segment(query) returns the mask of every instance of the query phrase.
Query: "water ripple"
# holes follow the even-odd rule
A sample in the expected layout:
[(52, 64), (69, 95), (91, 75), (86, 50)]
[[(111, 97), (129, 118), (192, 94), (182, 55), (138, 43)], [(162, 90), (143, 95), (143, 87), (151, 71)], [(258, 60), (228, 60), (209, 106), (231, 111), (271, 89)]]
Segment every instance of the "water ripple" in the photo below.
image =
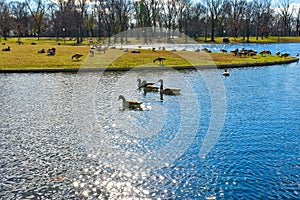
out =
[[(199, 74), (189, 70), (183, 71), (178, 75), (168, 71), (158, 72), (137, 73), (137, 76), (155, 82), (161, 77), (166, 77), (166, 85), (175, 86), (180, 83), (179, 77), (187, 79), (193, 89), (200, 112), (198, 117), (189, 116), (198, 123), (197, 132), (191, 141), (181, 141), (190, 146), (173, 162), (165, 162), (161, 168), (153, 168), (142, 165), (147, 159), (143, 156), (173, 141), (180, 126), (180, 98), (189, 97), (182, 85), (183, 93), (179, 98), (165, 97), (162, 102), (158, 93), (144, 94), (136, 88), (136, 78), (128, 79), (127, 86), (122, 92), (126, 97), (140, 100), (152, 108), (142, 112), (136, 111), (120, 111), (120, 102), (116, 99), (119, 89), (114, 86), (126, 73), (107, 72), (100, 76), (96, 73), (87, 73), (82, 75), (85, 80), (97, 79), (95, 99), (90, 99), (90, 90), (80, 92), (87, 94), (81, 100), (91, 100), (96, 108), (82, 118), (82, 124), (76, 124), (73, 114), (74, 108), (74, 86), (78, 74), (1, 74), (0, 79), (0, 189), (0, 199), (134, 199), (289, 199), (299, 199), (300, 187), (300, 151), (299, 138), (300, 106), (299, 63), (290, 65), (255, 68), (235, 69), (231, 70), (231, 76), (223, 79), (226, 92), (227, 109), (225, 125), (217, 143), (209, 154), (204, 158), (198, 157), (210, 123), (212, 102), (207, 86)], [(123, 127), (121, 121), (130, 119), (133, 123), (130, 127)], [(93, 125), (92, 133), (81, 133), (85, 130), (85, 125)], [(216, 73), (209, 70), (205, 70), (208, 76)], [(91, 124), (89, 116), (93, 116), (95, 124)], [(131, 132), (136, 128), (140, 128), (139, 132)], [(144, 137), (148, 129), (153, 131)], [(210, 46), (217, 51), (219, 46)], [(282, 49), (288, 48), (282, 43)], [(291, 51), (296, 52), (292, 44)], [(161, 122), (162, 117), (167, 120)]]

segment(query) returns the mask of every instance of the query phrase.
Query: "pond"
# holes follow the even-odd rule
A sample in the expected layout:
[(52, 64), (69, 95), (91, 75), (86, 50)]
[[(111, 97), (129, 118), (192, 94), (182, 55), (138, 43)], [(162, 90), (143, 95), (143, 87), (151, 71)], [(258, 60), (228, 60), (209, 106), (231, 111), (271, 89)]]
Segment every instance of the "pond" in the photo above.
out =
[[(50, 73), (0, 74), (0, 103), (1, 107), (0, 122), (0, 199), (7, 199), (70, 199), (74, 198), (103, 199), (252, 199), (297, 199), (300, 195), (300, 74), (300, 67), (299, 63), (284, 65), (230, 69), (230, 76), (224, 78), (220, 69), (194, 70), (131, 71), (125, 72), (61, 73)], [(137, 78), (157, 83), (161, 77), (164, 81), (164, 87), (181, 87), (181, 94), (177, 96), (160, 95), (156, 92), (145, 93), (137, 88)], [(249, 44), (249, 48), (260, 50), (267, 49), (274, 51), (288, 52), (294, 55), (298, 52), (298, 43), (293, 44)], [(127, 99), (135, 99), (143, 102), (143, 111), (123, 110), (119, 95), (123, 95)], [(185, 46), (189, 49), (208, 47), (215, 51), (224, 48), (229, 50), (242, 47), (240, 45), (219, 45)]]

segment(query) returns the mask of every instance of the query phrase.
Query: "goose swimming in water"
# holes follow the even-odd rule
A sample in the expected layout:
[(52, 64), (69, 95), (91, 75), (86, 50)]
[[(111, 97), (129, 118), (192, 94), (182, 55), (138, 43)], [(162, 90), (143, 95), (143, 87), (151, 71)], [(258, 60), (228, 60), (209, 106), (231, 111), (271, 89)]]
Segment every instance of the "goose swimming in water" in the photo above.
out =
[(138, 79), (137, 80), (139, 89), (140, 88), (145, 87), (150, 85), (154, 85), (154, 83), (152, 82), (146, 82), (146, 80), (145, 80), (142, 82), (140, 78)]
[(163, 80), (161, 79), (157, 82), (160, 82), (161, 86), (160, 84), (160, 93), (168, 95), (179, 95), (181, 90), (180, 88), (163, 88)]
[(143, 88), (144, 90), (144, 92), (158, 92), (159, 91), (159, 87), (158, 86), (148, 85)]
[(122, 95), (120, 95), (118, 99), (118, 100), (122, 100), (123, 110), (126, 108), (137, 110), (142, 110), (141, 104), (144, 102), (140, 102), (135, 100), (126, 100), (124, 96)]
[(230, 74), (227, 70), (226, 68), (223, 73), (223, 76), (229, 76)]

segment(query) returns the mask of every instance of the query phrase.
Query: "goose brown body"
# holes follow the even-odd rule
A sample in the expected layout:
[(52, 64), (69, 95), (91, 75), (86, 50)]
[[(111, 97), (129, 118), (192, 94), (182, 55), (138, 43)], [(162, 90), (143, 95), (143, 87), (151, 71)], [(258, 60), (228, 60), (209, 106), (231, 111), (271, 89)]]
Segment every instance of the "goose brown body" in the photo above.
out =
[(148, 85), (143, 88), (145, 92), (158, 92), (159, 91), (159, 87), (158, 86)]
[(77, 53), (72, 56), (72, 60), (75, 58), (77, 60), (84, 55), (81, 55), (83, 54)]
[(140, 102), (135, 100), (126, 100), (124, 96), (122, 95), (120, 95), (118, 100), (122, 100), (123, 110), (126, 108), (138, 110), (142, 110), (141, 105), (144, 102)]
[(161, 86), (160, 84), (160, 93), (168, 95), (179, 95), (181, 90), (180, 88), (163, 88), (163, 80), (161, 79), (157, 82), (160, 82)]
[(159, 63), (162, 64), (163, 64), (163, 61), (167, 59), (165, 57), (161, 57), (161, 56), (153, 60), (153, 64), (154, 63), (157, 61), (161, 62)]

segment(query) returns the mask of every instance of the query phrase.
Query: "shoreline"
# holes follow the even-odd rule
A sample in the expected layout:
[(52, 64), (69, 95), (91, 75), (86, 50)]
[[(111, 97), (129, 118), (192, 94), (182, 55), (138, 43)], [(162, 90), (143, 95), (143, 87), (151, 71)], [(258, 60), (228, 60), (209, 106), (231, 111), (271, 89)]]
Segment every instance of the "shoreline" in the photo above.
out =
[(61, 73), (59, 72), (68, 73), (86, 72), (113, 71), (119, 71), (140, 70), (168, 70), (168, 68), (179, 70), (197, 69), (198, 70), (211, 69), (218, 68), (216, 69), (234, 68), (238, 68), (253, 67), (278, 65), (289, 64), (297, 62), (299, 62), (299, 58), (295, 58), (288, 60), (281, 61), (267, 62), (250, 63), (234, 64), (211, 65), (195, 66), (185, 66), (175, 67), (177, 66), (171, 67), (166, 66), (156, 67), (143, 67), (121, 68), (38, 68), (16, 69), (0, 69), (0, 74), (3, 73)]

